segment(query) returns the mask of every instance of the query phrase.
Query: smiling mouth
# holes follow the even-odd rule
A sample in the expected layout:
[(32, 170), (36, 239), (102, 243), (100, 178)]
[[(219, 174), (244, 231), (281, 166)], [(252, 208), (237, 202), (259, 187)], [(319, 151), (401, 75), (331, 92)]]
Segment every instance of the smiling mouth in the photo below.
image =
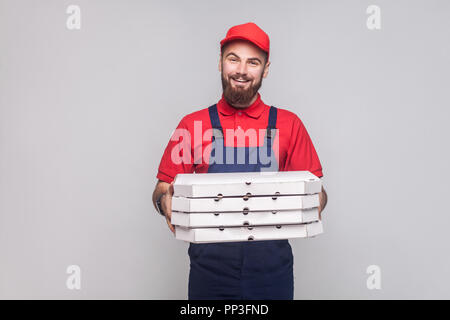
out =
[(231, 79), (235, 84), (244, 85), (249, 82), (251, 81), (249, 80), (239, 80), (232, 78)]

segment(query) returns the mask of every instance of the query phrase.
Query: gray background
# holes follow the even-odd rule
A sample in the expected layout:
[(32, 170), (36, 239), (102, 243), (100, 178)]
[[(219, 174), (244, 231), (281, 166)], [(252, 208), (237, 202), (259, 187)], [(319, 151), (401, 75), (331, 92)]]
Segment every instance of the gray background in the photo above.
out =
[[(221, 95), (220, 75), (217, 69), (220, 41), (230, 26), (254, 20), (271, 38), (271, 70), (261, 89), (263, 101), (298, 113), (310, 134), (324, 168), (324, 184), (330, 198), (324, 213), (324, 234), (314, 239), (290, 240), (295, 256), (295, 299), (339, 299), (450, 298), (448, 183), (449, 179), (448, 120), (450, 67), (450, 2), (446, 1), (205, 1), (102, 1), (96, 0), (52, 1), (0, 1), (0, 298), (121, 299), (186, 299), (189, 264), (186, 242), (175, 240), (162, 218), (154, 210), (151, 200), (157, 167), (171, 133), (183, 115), (216, 103)], [(66, 29), (67, 7), (72, 4), (81, 6), (81, 30)], [(381, 30), (368, 30), (366, 8), (373, 4), (381, 7)], [(81, 290), (69, 290), (66, 286), (68, 265), (81, 266)], [(382, 290), (369, 290), (366, 285), (368, 265), (380, 266)]]

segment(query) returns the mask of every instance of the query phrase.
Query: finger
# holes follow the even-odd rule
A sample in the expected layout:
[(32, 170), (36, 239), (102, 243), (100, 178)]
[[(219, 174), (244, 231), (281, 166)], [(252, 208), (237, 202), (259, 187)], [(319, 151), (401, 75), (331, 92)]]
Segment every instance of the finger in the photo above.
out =
[(171, 218), (171, 207), (172, 207), (171, 203), (172, 201), (171, 196), (165, 196), (162, 203), (162, 206), (166, 216), (167, 217)]
[(166, 220), (169, 226), (173, 225), (171, 223), (171, 219), (170, 218), (166, 216)]
[(171, 196), (169, 196), (167, 197), (166, 206), (166, 211), (169, 218), (170, 219), (171, 219), (172, 211), (172, 200)]
[(170, 230), (173, 232), (171, 233), (175, 233), (175, 229), (173, 225), (170, 223), (168, 219), (166, 219), (166, 221)]
[(166, 203), (164, 210), (166, 216), (169, 220), (170, 221), (171, 221), (171, 217), (172, 213), (171, 208), (171, 201), (168, 203)]

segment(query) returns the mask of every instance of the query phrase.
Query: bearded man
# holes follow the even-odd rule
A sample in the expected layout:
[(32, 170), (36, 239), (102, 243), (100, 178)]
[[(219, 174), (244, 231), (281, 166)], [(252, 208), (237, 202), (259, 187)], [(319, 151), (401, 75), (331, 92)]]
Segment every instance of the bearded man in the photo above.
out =
[[(158, 179), (153, 195), (153, 201), (156, 209), (165, 219), (170, 230), (176, 232), (171, 222), (173, 186), (174, 177), (179, 173), (190, 173), (284, 171), (309, 171), (320, 178), (323, 176), (321, 163), (308, 133), (300, 118), (294, 113), (283, 108), (266, 105), (262, 100), (259, 91), (263, 78), (267, 77), (270, 64), (269, 58), (270, 43), (268, 35), (253, 22), (231, 27), (220, 44), (219, 70), (221, 74), (223, 93), (221, 99), (215, 104), (185, 116), (178, 125), (163, 154), (156, 177)], [(268, 240), (239, 242), (190, 244), (188, 251), (190, 262), (188, 293), (188, 299), (293, 299), (294, 287), (292, 248), (287, 240)], [(238, 132), (245, 133), (253, 130), (266, 132), (264, 139), (240, 139)], [(319, 215), (326, 205), (327, 195), (324, 189), (319, 194), (320, 203)], [(195, 124), (201, 123), (201, 139), (195, 138)], [(238, 153), (245, 154), (244, 159), (238, 159)], [(182, 160), (174, 159), (174, 154), (181, 156)], [(262, 160), (261, 155), (266, 155), (268, 159)], [(180, 139), (185, 148), (180, 148)], [(235, 155), (227, 158), (227, 154)]]

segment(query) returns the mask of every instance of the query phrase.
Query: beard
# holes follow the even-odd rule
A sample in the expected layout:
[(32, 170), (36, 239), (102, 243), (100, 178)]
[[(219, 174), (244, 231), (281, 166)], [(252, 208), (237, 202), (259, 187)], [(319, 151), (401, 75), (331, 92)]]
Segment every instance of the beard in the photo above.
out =
[(225, 79), (223, 72), (221, 74), (222, 85), (224, 97), (227, 102), (232, 106), (237, 105), (249, 105), (254, 96), (256, 95), (262, 84), (262, 74), (257, 82), (252, 85), (248, 86), (248, 88), (240, 87), (234, 87), (231, 83), (231, 78), (237, 79), (252, 80), (248, 78), (235, 75), (231, 76), (229, 80)]

